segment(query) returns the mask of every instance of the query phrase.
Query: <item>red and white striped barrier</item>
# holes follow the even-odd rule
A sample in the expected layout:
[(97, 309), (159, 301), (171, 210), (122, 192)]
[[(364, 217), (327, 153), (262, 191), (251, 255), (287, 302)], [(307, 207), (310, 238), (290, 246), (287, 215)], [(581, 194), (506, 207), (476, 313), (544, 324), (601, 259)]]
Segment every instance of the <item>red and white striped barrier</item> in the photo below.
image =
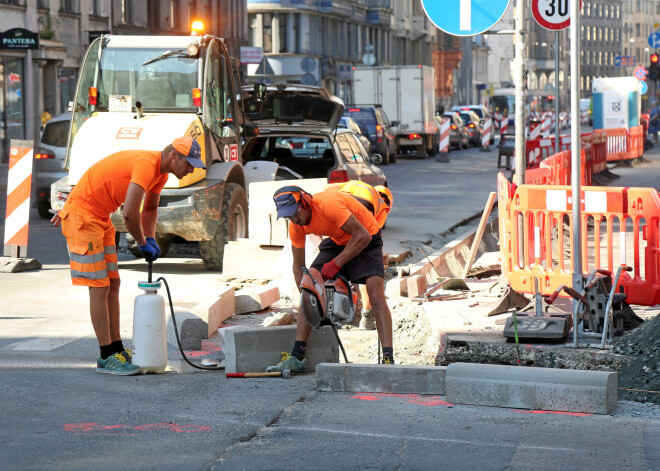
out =
[[(18, 247), (24, 247), (25, 252), (27, 252), (29, 225), (32, 167), (33, 169), (33, 141), (13, 140), (11, 142), (7, 190), (6, 212), (4, 241), (5, 247), (5, 253), (14, 250)], [(16, 251), (18, 257), (21, 251)]]
[(580, 114), (580, 120), (582, 125), (588, 125), (589, 119), (588, 121), (589, 116), (589, 112), (587, 111), (581, 111)]
[(541, 136), (544, 138), (548, 138), (550, 137), (551, 129), (551, 118), (549, 114), (545, 114), (541, 123)]
[(501, 136), (507, 133), (508, 129), (508, 115), (503, 115), (503, 117), (500, 123), (500, 139), (501, 137)]
[(529, 138), (527, 139), (532, 140), (537, 139), (541, 137), (541, 126), (539, 122), (531, 122), (530, 125), (529, 134)]
[(480, 150), (486, 152), (490, 152), (489, 143), (490, 145), (490, 137), (492, 130), (492, 119), (487, 117), (484, 119), (484, 123), (482, 131), (482, 146)]
[(449, 153), (450, 137), (450, 119), (443, 116), (441, 124), (441, 135), (439, 148), (439, 152), (444, 153)]

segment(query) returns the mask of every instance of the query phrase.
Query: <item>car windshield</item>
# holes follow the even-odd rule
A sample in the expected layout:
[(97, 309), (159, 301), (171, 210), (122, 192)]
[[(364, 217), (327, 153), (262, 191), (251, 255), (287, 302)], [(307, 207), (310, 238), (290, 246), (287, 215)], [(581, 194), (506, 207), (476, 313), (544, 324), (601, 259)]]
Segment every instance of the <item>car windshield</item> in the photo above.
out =
[[(110, 111), (131, 111), (136, 101), (140, 101), (145, 109), (176, 109), (183, 111), (194, 109), (192, 101), (192, 89), (197, 88), (198, 66), (198, 59), (186, 57), (179, 54), (167, 55), (170, 49), (146, 48), (136, 48), (132, 49), (107, 47), (103, 50), (99, 70), (98, 97), (98, 109)], [(163, 57), (155, 62), (147, 63), (157, 57)]]
[(460, 116), (463, 121), (468, 123), (473, 121), (470, 115), (466, 113), (461, 113)]
[(344, 114), (349, 116), (356, 120), (362, 127), (366, 127), (368, 133), (373, 137), (376, 133), (376, 122), (373, 110), (371, 109), (350, 108), (345, 111)]
[(41, 143), (47, 145), (55, 147), (66, 147), (69, 127), (69, 120), (63, 120), (61, 121), (47, 123), (41, 137)]
[(478, 108), (475, 108), (471, 110), (481, 119), (484, 117), (483, 114), (482, 109)]

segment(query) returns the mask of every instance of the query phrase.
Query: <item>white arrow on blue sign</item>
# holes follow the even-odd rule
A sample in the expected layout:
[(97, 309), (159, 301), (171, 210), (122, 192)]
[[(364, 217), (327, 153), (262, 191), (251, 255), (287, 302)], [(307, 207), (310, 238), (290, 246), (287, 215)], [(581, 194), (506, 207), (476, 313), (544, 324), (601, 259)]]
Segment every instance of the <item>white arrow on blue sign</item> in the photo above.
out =
[(655, 32), (649, 35), (648, 42), (650, 46), (651, 47), (655, 49), (656, 48), (660, 48), (660, 33), (656, 32)]
[(640, 94), (645, 95), (648, 90), (648, 86), (646, 82), (642, 81), (640, 81), (639, 84)]
[(422, 4), (426, 14), (432, 23), (441, 30), (451, 35), (460, 36), (471, 36), (483, 33), (497, 24), (507, 10), (510, 0), (422, 0)]

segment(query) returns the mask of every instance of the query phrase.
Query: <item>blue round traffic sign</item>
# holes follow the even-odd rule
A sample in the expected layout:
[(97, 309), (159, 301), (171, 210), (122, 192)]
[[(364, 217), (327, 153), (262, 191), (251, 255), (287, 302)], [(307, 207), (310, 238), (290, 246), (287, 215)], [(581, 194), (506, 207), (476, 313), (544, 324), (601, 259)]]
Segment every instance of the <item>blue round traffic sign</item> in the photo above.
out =
[(643, 95), (648, 91), (648, 86), (646, 82), (645, 81), (641, 81), (640, 80), (639, 85), (640, 94)]
[(422, 5), (427, 16), (434, 25), (448, 34), (458, 36), (471, 36), (483, 33), (498, 23), (508, 8), (510, 0), (422, 0)]
[(648, 42), (650, 46), (651, 47), (655, 49), (660, 47), (660, 34), (659, 32), (655, 32), (650, 34), (648, 38)]

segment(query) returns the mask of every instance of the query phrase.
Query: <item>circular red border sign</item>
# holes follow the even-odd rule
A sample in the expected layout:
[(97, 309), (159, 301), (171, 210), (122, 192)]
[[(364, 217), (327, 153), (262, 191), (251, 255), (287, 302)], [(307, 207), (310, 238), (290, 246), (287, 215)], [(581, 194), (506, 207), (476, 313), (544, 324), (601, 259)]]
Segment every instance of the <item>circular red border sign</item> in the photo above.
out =
[[(539, 3), (543, 1), (543, 2), (548, 3), (554, 3), (556, 4), (563, 1), (566, 1), (567, 8), (570, 8), (570, 1), (568, 0), (532, 0), (531, 5), (534, 18), (539, 25), (547, 29), (554, 30), (561, 30), (566, 28), (570, 26), (570, 17), (566, 20), (560, 23), (553, 23), (549, 22), (546, 18), (542, 16), (541, 12), (539, 9)], [(582, 0), (580, 0), (580, 12), (582, 8)]]

